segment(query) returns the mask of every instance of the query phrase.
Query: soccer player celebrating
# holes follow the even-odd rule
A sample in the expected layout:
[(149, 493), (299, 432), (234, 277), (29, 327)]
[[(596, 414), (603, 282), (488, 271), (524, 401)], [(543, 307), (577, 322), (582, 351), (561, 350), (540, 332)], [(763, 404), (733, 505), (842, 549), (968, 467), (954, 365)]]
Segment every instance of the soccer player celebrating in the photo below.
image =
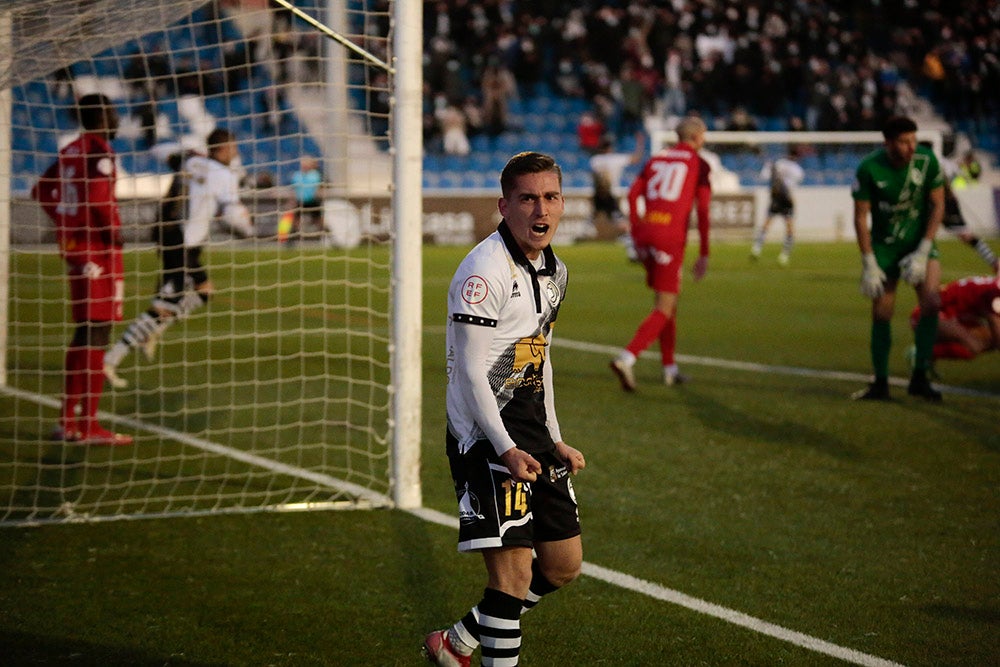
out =
[(124, 285), (120, 213), (115, 194), (116, 169), (114, 152), (109, 143), (118, 129), (118, 115), (111, 101), (100, 93), (81, 97), (77, 105), (78, 119), (83, 130), (78, 138), (60, 150), (58, 158), (39, 180), (32, 193), (55, 224), (60, 253), (68, 268), (72, 318), (76, 326), (65, 357), (65, 382), (60, 423), (53, 435), (55, 439), (86, 444), (118, 446), (133, 444), (130, 436), (111, 432), (101, 426), (96, 417), (103, 388), (102, 366), (113, 323), (123, 318)]
[(553, 326), (565, 294), (569, 272), (549, 246), (564, 211), (561, 170), (550, 156), (528, 151), (511, 157), (501, 174), (500, 223), (498, 230), (472, 249), (457, 269), (448, 293), (447, 362), (447, 421), (446, 448), (459, 507), (459, 551), (482, 553), (489, 579), (481, 601), (450, 628), (426, 635), (423, 654), (439, 666), (460, 667), (469, 665), (472, 652), (481, 645), (481, 665), (517, 665), (521, 642), (520, 615), (543, 597), (577, 578), (582, 564), (581, 530), (570, 475), (585, 467), (583, 454), (563, 442), (555, 412), (550, 352)]
[(889, 400), (888, 367), (891, 344), (891, 320), (894, 310), (897, 281), (901, 278), (915, 288), (921, 312), (914, 330), (915, 356), (907, 393), (932, 401), (941, 401), (941, 395), (931, 384), (927, 376), (937, 330), (940, 301), (939, 290), (941, 270), (934, 238), (942, 222), (944, 210), (944, 185), (942, 169), (930, 148), (917, 145), (915, 121), (907, 117), (895, 116), (888, 120), (883, 129), (884, 145), (864, 158), (857, 169), (852, 191), (854, 202), (854, 224), (863, 265), (860, 289), (872, 302), (871, 357), (874, 369), (874, 381), (851, 397), (862, 400)]
[[(654, 292), (654, 308), (638, 328), (629, 344), (609, 365), (625, 391), (635, 391), (634, 367), (637, 357), (655, 340), (659, 340), (664, 381), (668, 386), (684, 382), (687, 378), (679, 372), (675, 359), (676, 337), (676, 311), (691, 208), (696, 205), (700, 240), (699, 257), (694, 266), (694, 278), (700, 281), (707, 269), (709, 250), (709, 208), (711, 193), (709, 178), (710, 166), (698, 153), (705, 143), (706, 126), (700, 118), (686, 117), (677, 126), (678, 143), (652, 156), (646, 163), (631, 187), (628, 196), (632, 237), (637, 255), (645, 267), (647, 284)], [(640, 215), (638, 205), (640, 198), (645, 203), (645, 213)]]
[[(1000, 349), (1000, 278), (991, 276), (966, 277), (947, 284), (940, 291), (941, 303), (936, 341), (933, 350), (933, 359), (972, 359), (984, 352)], [(914, 329), (920, 321), (921, 313), (919, 304), (911, 311), (910, 322)]]
[(186, 316), (209, 300), (213, 287), (201, 260), (202, 247), (208, 238), (211, 222), (219, 211), (227, 225), (243, 237), (253, 235), (251, 215), (238, 197), (239, 176), (229, 167), (239, 154), (233, 133), (227, 129), (217, 128), (207, 136), (208, 157), (195, 155), (188, 158), (175, 176), (161, 208), (161, 220), (156, 232), (162, 267), (160, 288), (152, 300), (150, 308), (133, 321), (105, 357), (103, 372), (111, 384), (118, 388), (127, 387), (127, 381), (118, 375), (117, 368), (132, 349), (140, 346), (149, 360), (154, 357), (157, 344), (163, 333), (173, 322)]

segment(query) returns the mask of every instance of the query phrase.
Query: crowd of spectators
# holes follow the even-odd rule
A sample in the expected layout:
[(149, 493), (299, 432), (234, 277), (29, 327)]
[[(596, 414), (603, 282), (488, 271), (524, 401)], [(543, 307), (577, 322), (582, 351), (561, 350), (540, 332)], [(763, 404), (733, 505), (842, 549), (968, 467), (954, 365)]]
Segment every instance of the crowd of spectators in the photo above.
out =
[(753, 117), (778, 118), (783, 130), (793, 124), (811, 130), (875, 130), (888, 115), (906, 109), (915, 92), (931, 98), (949, 121), (962, 119), (977, 127), (995, 126), (1000, 104), (1000, 0), (948, 3), (943, 0), (871, 0), (853, 3), (795, 0), (606, 0), (440, 0), (424, 4), (425, 126), (429, 147), (440, 142), (439, 108), (450, 107), (467, 113), (478, 105), (484, 120), (467, 131), (502, 132), (507, 126), (506, 103), (513, 98), (530, 98), (545, 90), (558, 95), (583, 98), (602, 124), (616, 136), (628, 136), (645, 113), (683, 115), (694, 110), (720, 130), (737, 106)]

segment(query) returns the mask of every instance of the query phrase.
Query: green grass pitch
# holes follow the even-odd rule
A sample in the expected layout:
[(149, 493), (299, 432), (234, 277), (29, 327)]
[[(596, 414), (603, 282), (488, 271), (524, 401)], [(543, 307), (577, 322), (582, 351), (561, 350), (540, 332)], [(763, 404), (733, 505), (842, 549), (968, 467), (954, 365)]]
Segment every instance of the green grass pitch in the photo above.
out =
[[(625, 344), (652, 302), (639, 271), (614, 244), (584, 244), (556, 249), (571, 269), (568, 295), (555, 330), (556, 400), (564, 437), (587, 456), (588, 468), (575, 478), (587, 561), (868, 656), (907, 665), (1000, 665), (1000, 353), (938, 365), (946, 400), (935, 406), (908, 397), (898, 385), (892, 404), (857, 404), (847, 398), (868, 375), (869, 304), (857, 291), (861, 265), (855, 245), (800, 243), (788, 268), (776, 266), (774, 245), (756, 265), (748, 260), (748, 244), (717, 244), (705, 280), (695, 283), (687, 273), (679, 308), (678, 352), (691, 383), (671, 389), (660, 384), (656, 355), (640, 360), (638, 393), (624, 395), (606, 366), (614, 349)], [(418, 665), (423, 633), (451, 623), (479, 599), (485, 575), (479, 558), (455, 553), (455, 532), (399, 510), (210, 516), (0, 529), (0, 663), (72, 665)], [(525, 616), (522, 665), (840, 665), (844, 660), (585, 576)], [(443, 451), (443, 381), (445, 294), (449, 278), (466, 248), (427, 247), (424, 254), (423, 481), (425, 506), (452, 515), (454, 502)], [(56, 415), (0, 393), (0, 413), (18, 410), (39, 423), (14, 427), (0, 419), (0, 457), (7, 463), (19, 434), (48, 428)], [(903, 379), (913, 290), (900, 291), (893, 331), (892, 374)], [(950, 240), (942, 246), (945, 281), (986, 271), (973, 251)], [(235, 294), (268, 283), (258, 294), (288, 299), (259, 271), (212, 274)], [(205, 354), (245, 358), (260, 352), (260, 337), (240, 335)], [(16, 364), (58, 367), (62, 342), (55, 340), (34, 360), (18, 355)], [(145, 284), (130, 288), (129, 314), (145, 306)], [(327, 312), (334, 328), (369, 313)], [(192, 321), (235, 309), (224, 297)], [(13, 292), (26, 304), (37, 285), (18, 284)], [(156, 365), (134, 371), (137, 380), (158, 378)], [(292, 291), (296, 299), (315, 300), (308, 286)], [(227, 416), (237, 428), (248, 415), (236, 409)], [(44, 385), (54, 396), (58, 391), (58, 371)], [(736, 369), (718, 361), (758, 364)]]

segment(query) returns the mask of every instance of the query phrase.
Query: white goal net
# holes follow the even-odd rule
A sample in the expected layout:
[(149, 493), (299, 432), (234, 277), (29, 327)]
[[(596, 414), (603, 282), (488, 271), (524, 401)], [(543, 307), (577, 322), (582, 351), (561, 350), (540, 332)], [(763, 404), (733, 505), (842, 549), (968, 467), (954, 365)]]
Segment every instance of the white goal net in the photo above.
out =
[[(397, 145), (399, 95), (394, 3), (387, 0), (212, 1), (154, 0), (14, 0), (0, 10), (0, 376), (0, 525), (226, 512), (419, 504), (419, 381), (419, 310), (394, 277), (403, 270), (419, 286), (419, 246), (413, 259), (412, 232), (401, 221), (399, 162), (415, 151)], [(103, 427), (135, 438), (130, 446), (108, 446), (56, 432), (66, 385), (67, 348), (73, 335), (67, 270), (56, 244), (55, 225), (32, 197), (32, 188), (63, 147), (79, 136), (75, 101), (94, 92), (110, 98), (121, 119), (114, 147), (125, 269), (124, 319), (113, 326), (108, 351), (123, 339), (128, 348), (116, 361), (116, 381), (105, 380), (96, 417)], [(196, 177), (184, 160), (207, 151), (206, 139), (217, 127), (233, 132), (240, 155), (228, 166), (239, 178), (239, 196), (254, 221), (250, 237), (216, 217), (201, 257), (214, 291), (204, 304), (190, 285), (170, 317), (156, 315), (162, 260), (153, 233), (176, 173), (187, 194)], [(406, 187), (419, 238), (420, 203)], [(143, 320), (166, 325), (150, 334)]]

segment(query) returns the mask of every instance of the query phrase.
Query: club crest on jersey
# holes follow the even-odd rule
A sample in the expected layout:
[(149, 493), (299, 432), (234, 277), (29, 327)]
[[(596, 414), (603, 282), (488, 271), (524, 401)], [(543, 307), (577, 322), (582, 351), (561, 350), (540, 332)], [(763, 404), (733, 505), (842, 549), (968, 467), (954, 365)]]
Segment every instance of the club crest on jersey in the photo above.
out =
[(549, 301), (550, 305), (554, 307), (558, 305), (561, 297), (560, 291), (558, 286), (552, 279), (546, 282), (545, 289), (548, 301)]
[(512, 298), (516, 297), (520, 297), (521, 295), (517, 281), (515, 280), (513, 283), (512, 291), (510, 296)]
[(488, 285), (484, 278), (477, 275), (472, 275), (465, 279), (461, 291), (462, 300), (471, 305), (482, 303), (488, 297)]

